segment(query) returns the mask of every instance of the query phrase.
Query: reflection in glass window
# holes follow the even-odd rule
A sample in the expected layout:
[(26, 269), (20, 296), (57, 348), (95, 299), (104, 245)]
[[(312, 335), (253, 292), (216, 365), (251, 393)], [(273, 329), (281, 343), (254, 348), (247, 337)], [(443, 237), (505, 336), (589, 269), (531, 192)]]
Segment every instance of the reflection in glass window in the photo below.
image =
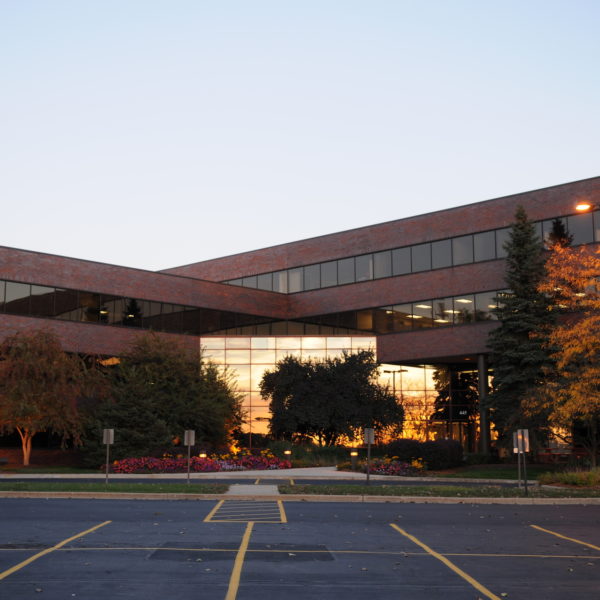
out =
[(53, 317), (55, 314), (54, 300), (55, 302), (55, 288), (42, 286), (32, 285), (31, 287), (30, 310), (30, 314), (34, 316), (49, 317)]
[(226, 362), (229, 364), (243, 364), (250, 363), (250, 349), (228, 349), (226, 352)]
[(302, 337), (291, 337), (280, 337), (276, 338), (276, 346), (278, 350), (300, 350), (302, 347)]
[(272, 278), (272, 273), (262, 274), (257, 276), (257, 288), (263, 290), (272, 291), (273, 287)]
[(250, 337), (226, 337), (225, 340), (225, 345), (226, 349), (245, 349), (250, 348)]
[(406, 274), (411, 272), (411, 247), (404, 247), (392, 251), (392, 270), (394, 276), (399, 275)]
[(421, 301), (413, 304), (413, 314), (419, 319), (414, 323), (420, 327), (433, 327), (433, 306), (432, 302)]
[(571, 216), (567, 219), (569, 233), (573, 236), (573, 245), (577, 245), (591, 243), (594, 241), (594, 235), (593, 218), (592, 213), (584, 213)]
[(437, 299), (433, 301), (433, 310), (434, 324), (438, 326), (444, 326), (453, 324), (455, 311), (452, 298), (445, 298), (441, 299)]
[(5, 303), (4, 310), (9, 313), (14, 314), (20, 314), (25, 315), (29, 314), (29, 307), (30, 285), (26, 284), (7, 281), (5, 291)]
[(251, 349), (263, 349), (265, 350), (270, 349), (275, 349), (276, 345), (276, 337), (253, 337), (251, 340)]
[(492, 260), (496, 258), (496, 252), (495, 231), (486, 231), (488, 232), (478, 233), (473, 235), (474, 249), (474, 259), (476, 262), (488, 260)]
[(329, 287), (338, 285), (337, 268), (337, 261), (330, 261), (321, 264), (321, 287)]
[(351, 349), (352, 341), (351, 337), (327, 337), (326, 339), (328, 348), (341, 349), (347, 349), (347, 350)]
[(356, 280), (357, 282), (369, 280), (373, 279), (373, 259), (371, 254), (356, 257), (355, 261), (356, 275)]
[(417, 272), (431, 269), (431, 244), (427, 243), (412, 246), (412, 271)]
[(225, 337), (214, 337), (206, 337), (202, 338), (202, 342), (201, 347), (208, 349), (206, 350), (213, 349), (225, 349)]
[(304, 290), (309, 290), (316, 289), (320, 287), (320, 264), (315, 264), (304, 267)]
[(497, 258), (506, 258), (507, 254), (504, 248), (504, 243), (508, 242), (510, 233), (510, 228), (504, 228), (496, 230), (496, 250)]
[(451, 240), (443, 240), (431, 243), (432, 267), (434, 269), (447, 267), (452, 265), (452, 253)]
[(594, 222), (595, 240), (596, 242), (600, 242), (600, 212), (595, 212), (593, 216)]
[(355, 282), (354, 258), (348, 258), (346, 259), (342, 259), (337, 261), (338, 265), (338, 281), (339, 285), (351, 283)]
[(203, 354), (203, 360), (217, 364), (225, 364), (225, 350), (210, 349), (212, 350), (206, 350)]
[(473, 236), (471, 235), (457, 237), (452, 239), (452, 246), (453, 264), (456, 265), (468, 264), (473, 262)]
[(276, 362), (276, 353), (274, 349), (268, 350), (252, 350), (251, 357), (252, 362), (258, 364), (271, 364)]
[(296, 268), (288, 270), (288, 292), (291, 293), (299, 292), (303, 290), (303, 269), (302, 267)]
[(287, 271), (281, 271), (273, 273), (273, 291), (281, 293), (288, 293), (288, 284)]
[(383, 252), (378, 252), (373, 255), (373, 275), (375, 279), (379, 278), (388, 277), (392, 275), (392, 255), (391, 251), (387, 251)]
[(462, 295), (454, 298), (454, 314), (456, 323), (469, 323), (475, 320), (475, 303), (473, 295)]
[(475, 295), (475, 320), (480, 321), (497, 319), (493, 311), (497, 306), (496, 298), (497, 292), (493, 291), (494, 292), (488, 292), (480, 293)]
[(304, 337), (302, 341), (302, 346), (303, 350), (318, 349), (326, 349), (327, 339), (323, 337)]
[(394, 332), (398, 332), (412, 329), (413, 325), (412, 312), (412, 304), (403, 304), (401, 305), (394, 305), (392, 309), (393, 313), (393, 328)]
[(4, 311), (5, 295), (5, 283), (2, 279), (2, 281), (0, 281), (0, 311)]

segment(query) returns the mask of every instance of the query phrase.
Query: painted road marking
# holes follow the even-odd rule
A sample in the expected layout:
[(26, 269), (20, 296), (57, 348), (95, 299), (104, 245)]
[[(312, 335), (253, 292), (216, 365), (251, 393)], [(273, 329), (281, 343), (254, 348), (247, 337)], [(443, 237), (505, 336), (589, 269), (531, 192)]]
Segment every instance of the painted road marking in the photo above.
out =
[(251, 521), (247, 523), (246, 529), (236, 556), (232, 572), (229, 583), (227, 594), (224, 600), (235, 600), (239, 586), (243, 565), (248, 547), (254, 523)]
[(1, 573), (0, 574), (0, 581), (13, 573), (21, 569), (39, 558), (57, 550), (73, 540), (80, 538), (112, 522), (113, 521), (106, 521), (89, 529), (79, 533), (64, 540), (53, 546), (42, 551)]
[(563, 535), (548, 529), (543, 528), (539, 526), (533, 524), (529, 526), (538, 530), (555, 536), (575, 543), (589, 547), (595, 550), (600, 550), (600, 547), (580, 540)]
[(258, 502), (246, 500), (235, 501), (233, 500), (221, 500), (217, 504), (204, 520), (204, 522), (243, 522), (270, 523), (288, 523), (282, 500)]
[(461, 577), (481, 593), (491, 600), (502, 600), (498, 596), (494, 594), (489, 590), (461, 569), (444, 556), (438, 553), (422, 542), (395, 524), (391, 523), (390, 526), (401, 534), (406, 537), (425, 550), (426, 552), (440, 561)]

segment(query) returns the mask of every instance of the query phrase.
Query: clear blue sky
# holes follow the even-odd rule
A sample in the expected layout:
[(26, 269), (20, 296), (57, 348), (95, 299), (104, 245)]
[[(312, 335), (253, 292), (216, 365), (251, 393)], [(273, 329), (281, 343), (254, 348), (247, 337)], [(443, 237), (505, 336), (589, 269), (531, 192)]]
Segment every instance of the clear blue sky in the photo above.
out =
[(155, 270), (600, 175), (600, 2), (593, 0), (452, 1), (254, 0), (0, 0), (0, 196), (3, 210), (0, 244)]

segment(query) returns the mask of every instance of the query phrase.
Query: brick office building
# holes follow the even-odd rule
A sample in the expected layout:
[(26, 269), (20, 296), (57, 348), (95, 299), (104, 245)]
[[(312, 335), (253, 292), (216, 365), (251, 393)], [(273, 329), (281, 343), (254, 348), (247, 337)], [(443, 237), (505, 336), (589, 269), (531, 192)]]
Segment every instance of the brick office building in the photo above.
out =
[[(151, 272), (0, 246), (0, 338), (24, 329), (45, 327), (57, 332), (66, 351), (116, 356), (145, 328), (177, 340), (197, 352), (202, 344), (216, 361), (240, 366), (254, 363), (252, 356), (272, 350), (269, 359), (302, 347), (317, 357), (327, 348), (359, 348), (362, 335), (374, 343), (391, 385), (407, 404), (419, 405), (414, 414), (414, 430), (429, 437), (435, 392), (431, 373), (442, 366), (454, 374), (471, 370), (479, 375), (479, 394), (485, 393), (487, 378), (487, 335), (495, 325), (493, 310), (495, 299), (504, 289), (504, 243), (518, 204), (523, 206), (543, 238), (549, 232), (553, 218), (563, 218), (576, 244), (600, 243), (600, 184), (598, 177), (408, 218), (169, 269)], [(266, 409), (256, 391), (256, 371), (249, 370), (254, 380), (242, 388), (247, 394), (249, 421), (266, 419)], [(458, 406), (449, 434), (465, 435)], [(574, 207), (580, 200), (592, 203), (592, 210), (579, 214)]]

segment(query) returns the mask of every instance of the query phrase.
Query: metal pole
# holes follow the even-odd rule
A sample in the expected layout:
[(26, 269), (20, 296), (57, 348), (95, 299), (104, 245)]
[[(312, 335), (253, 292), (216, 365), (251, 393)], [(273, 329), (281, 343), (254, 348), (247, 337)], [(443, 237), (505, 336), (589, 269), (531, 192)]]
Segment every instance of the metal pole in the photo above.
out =
[(479, 354), (477, 358), (478, 362), (478, 382), (479, 404), (480, 445), (480, 452), (487, 456), (490, 452), (490, 439), (488, 415), (487, 402), (488, 383), (487, 385), (488, 373), (487, 358), (485, 354)]
[(370, 484), (370, 468), (371, 448), (371, 444), (369, 439), (367, 446), (367, 486), (371, 485)]
[(108, 484), (109, 464), (109, 452), (110, 444), (106, 444), (106, 460), (105, 479), (105, 484)]
[(190, 467), (191, 449), (191, 445), (188, 445), (187, 450), (187, 484), (190, 484)]
[(524, 450), (522, 454), (523, 456), (523, 473), (524, 481), (525, 495), (528, 496), (528, 485), (527, 478), (526, 459), (525, 452)]

